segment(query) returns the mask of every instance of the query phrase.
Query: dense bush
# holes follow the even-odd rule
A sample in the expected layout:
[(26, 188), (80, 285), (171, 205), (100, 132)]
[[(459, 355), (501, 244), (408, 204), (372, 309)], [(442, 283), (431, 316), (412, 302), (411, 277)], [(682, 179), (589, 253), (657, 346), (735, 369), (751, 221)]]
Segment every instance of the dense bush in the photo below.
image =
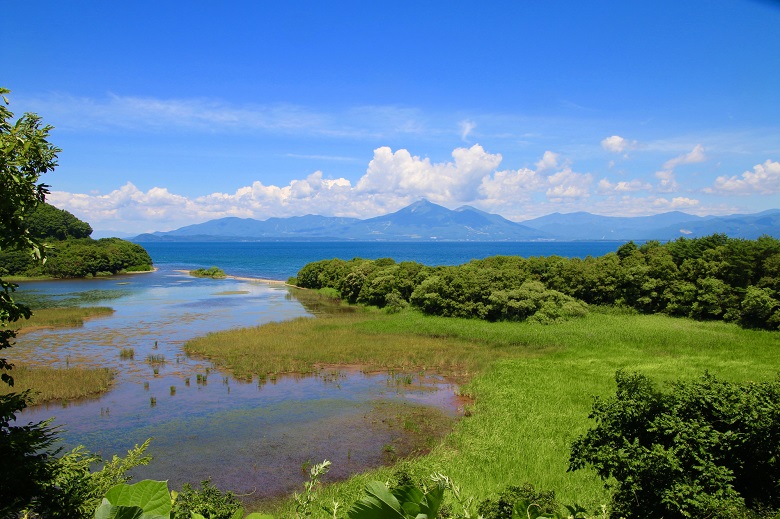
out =
[(723, 320), (754, 328), (780, 329), (780, 240), (766, 236), (753, 240), (733, 239), (717, 234), (703, 238), (678, 240), (664, 244), (652, 240), (639, 246), (631, 241), (605, 256), (567, 259), (557, 256), (527, 258), (499, 256), (474, 261), (458, 266), (430, 267), (412, 262), (396, 263), (390, 259), (368, 260), (356, 258), (348, 261), (336, 259), (307, 264), (298, 274), (296, 282), (300, 287), (336, 289), (343, 300), (382, 307), (391, 302), (394, 310), (408, 303), (426, 313), (444, 316), (469, 317), (491, 320), (524, 320), (552, 322), (583, 315), (587, 304), (629, 307), (644, 313), (663, 313), (703, 320)]
[(658, 391), (646, 376), (618, 371), (616, 376), (617, 394), (612, 398), (595, 400), (591, 416), (598, 424), (573, 443), (570, 464), (572, 471), (590, 465), (613, 489), (613, 517), (672, 518), (694, 517), (699, 518), (770, 517), (780, 508), (780, 378), (772, 382), (739, 384), (722, 381), (706, 374), (698, 381), (673, 383), (670, 392)]

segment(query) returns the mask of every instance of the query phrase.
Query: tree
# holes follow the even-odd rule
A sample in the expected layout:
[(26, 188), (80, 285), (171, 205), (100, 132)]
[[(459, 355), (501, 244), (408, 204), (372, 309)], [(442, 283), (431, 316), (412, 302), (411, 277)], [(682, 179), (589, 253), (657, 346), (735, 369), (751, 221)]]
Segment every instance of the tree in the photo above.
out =
[[(59, 149), (47, 141), (51, 126), (43, 125), (39, 116), (27, 113), (13, 123), (14, 114), (7, 108), (9, 90), (0, 88), (0, 200), (0, 251), (11, 249), (26, 251), (36, 259), (43, 260), (43, 248), (40, 242), (30, 234), (25, 223), (26, 216), (39, 204), (44, 202), (49, 186), (38, 181), (41, 175), (54, 169)], [(54, 473), (52, 445), (54, 432), (47, 422), (15, 426), (16, 415), (27, 406), (27, 393), (11, 393), (0, 397), (0, 516), (9, 516), (26, 507), (52, 478)], [(30, 308), (14, 302), (13, 295), (16, 285), (0, 280), (0, 351), (9, 348), (16, 333), (10, 326), (20, 319), (30, 317)], [(3, 356), (0, 361), (3, 382), (13, 386), (13, 377), (8, 371), (13, 367)]]

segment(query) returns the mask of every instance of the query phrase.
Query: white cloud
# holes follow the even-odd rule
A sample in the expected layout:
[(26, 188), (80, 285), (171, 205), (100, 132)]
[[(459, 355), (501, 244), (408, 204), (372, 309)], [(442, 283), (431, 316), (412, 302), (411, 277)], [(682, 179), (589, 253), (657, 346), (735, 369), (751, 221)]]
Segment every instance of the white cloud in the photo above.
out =
[(480, 195), (491, 205), (500, 205), (510, 200), (514, 202), (529, 200), (532, 194), (545, 185), (545, 178), (533, 170), (524, 167), (523, 169), (495, 171), (492, 175), (483, 178), (479, 190)]
[(590, 197), (590, 189), (593, 180), (592, 175), (577, 173), (567, 167), (560, 171), (549, 176), (547, 181), (550, 186), (545, 193), (548, 198), (554, 202), (560, 202), (566, 200), (585, 198)]
[(554, 153), (550, 151), (545, 151), (543, 155), (542, 159), (535, 164), (537, 171), (545, 171), (554, 168), (558, 166), (558, 154)]
[(669, 160), (664, 163), (662, 170), (655, 173), (655, 177), (659, 179), (659, 183), (656, 189), (660, 192), (665, 193), (677, 191), (679, 187), (674, 170), (678, 166), (682, 165), (702, 162), (706, 160), (704, 146), (697, 144), (692, 151)]
[(629, 181), (621, 181), (614, 183), (611, 182), (605, 178), (604, 178), (599, 181), (597, 188), (598, 192), (602, 194), (615, 194), (648, 190), (652, 190), (652, 185), (646, 182), (643, 182), (637, 179)]
[(753, 167), (753, 171), (746, 171), (739, 176), (735, 175), (730, 177), (724, 176), (719, 176), (712, 187), (703, 189), (706, 193), (715, 194), (723, 194), (746, 195), (754, 194), (769, 195), (780, 193), (780, 162), (768, 160), (762, 164), (759, 164)]
[(476, 123), (472, 121), (467, 119), (462, 121), (459, 123), (461, 140), (466, 141), (471, 133), (476, 127)]
[[(107, 194), (52, 192), (48, 201), (91, 223), (94, 228), (131, 232), (165, 231), (191, 224), (228, 216), (261, 219), (312, 214), (366, 218), (394, 211), (422, 197), (449, 207), (466, 203), (512, 218), (527, 218), (562, 210), (569, 211), (584, 210), (601, 214), (642, 215), (678, 209), (695, 211), (699, 214), (713, 214), (696, 199), (676, 195), (637, 197), (635, 193), (660, 188), (638, 179), (618, 181), (604, 177), (595, 184), (593, 174), (576, 172), (567, 162), (561, 165), (557, 154), (547, 150), (536, 164), (536, 168), (500, 169), (502, 155), (489, 153), (479, 145), (453, 150), (451, 160), (439, 163), (413, 155), (406, 149), (377, 148), (363, 176), (355, 183), (343, 178), (328, 178), (320, 170), (281, 186), (256, 181), (231, 193), (216, 192), (196, 197), (186, 197), (157, 186), (143, 192), (130, 182)], [(719, 177), (710, 192), (767, 193), (780, 192), (780, 163), (769, 161), (738, 177)], [(671, 192), (678, 188), (673, 169), (656, 173), (662, 189)]]
[(683, 197), (675, 197), (670, 200), (660, 197), (662, 198), (657, 198), (652, 202), (652, 206), (660, 210), (667, 210), (690, 209), (699, 206), (700, 202), (699, 200)]
[(356, 184), (356, 192), (364, 194), (392, 194), (403, 197), (414, 197), (425, 196), (435, 202), (444, 203), (469, 201), (475, 197), (483, 178), (490, 174), (501, 163), (502, 155), (487, 153), (480, 145), (476, 144), (470, 148), (458, 148), (452, 152), (453, 162), (441, 163), (433, 163), (427, 158), (412, 156), (405, 148), (394, 152), (388, 147), (382, 147), (374, 150), (374, 157), (369, 164), (366, 174)]
[(677, 190), (679, 186), (676, 180), (676, 176), (672, 170), (666, 170), (662, 171), (655, 172), (655, 177), (659, 179), (659, 183), (656, 189), (660, 192), (672, 192)]
[(629, 141), (622, 137), (615, 135), (602, 139), (601, 144), (602, 148), (613, 153), (623, 153), (628, 150), (636, 148), (637, 144), (637, 141)]
[(680, 165), (686, 164), (699, 163), (706, 160), (704, 147), (700, 144), (697, 144), (691, 152), (681, 155), (666, 162), (663, 166), (663, 170), (671, 170)]

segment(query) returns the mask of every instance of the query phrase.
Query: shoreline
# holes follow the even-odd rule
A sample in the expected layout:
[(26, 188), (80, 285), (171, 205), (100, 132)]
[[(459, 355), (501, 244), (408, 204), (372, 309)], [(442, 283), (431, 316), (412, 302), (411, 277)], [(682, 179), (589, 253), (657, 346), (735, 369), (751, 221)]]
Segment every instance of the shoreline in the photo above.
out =
[[(289, 285), (286, 281), (261, 278), (249, 277), (243, 276), (225, 275), (225, 277), (220, 279), (231, 279), (243, 281), (267, 283), (267, 284), (284, 285), (294, 287), (294, 285)], [(190, 271), (182, 269), (179, 269), (174, 271), (176, 272), (183, 273), (191, 276)], [(199, 277), (197, 276), (192, 276), (193, 277)]]

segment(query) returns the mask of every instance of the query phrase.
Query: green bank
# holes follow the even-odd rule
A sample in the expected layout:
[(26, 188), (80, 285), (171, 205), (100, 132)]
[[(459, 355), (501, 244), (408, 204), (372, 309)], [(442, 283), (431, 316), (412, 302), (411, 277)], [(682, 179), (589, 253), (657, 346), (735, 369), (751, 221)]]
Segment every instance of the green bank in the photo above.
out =
[[(392, 314), (366, 309), (339, 316), (270, 324), (258, 328), (215, 333), (185, 345), (188, 352), (204, 355), (240, 375), (311, 370), (319, 363), (359, 364), (375, 368), (426, 368), (462, 378), (461, 392), (474, 398), (466, 415), (427, 456), (406, 460), (325, 488), (321, 501), (355, 502), (369, 480), (389, 480), (398, 469), (423, 479), (435, 471), (451, 476), (466, 494), (481, 499), (495, 495), (506, 486), (532, 482), (538, 489), (555, 490), (561, 502), (580, 503), (591, 509), (609, 500), (601, 482), (591, 470), (568, 471), (571, 441), (594, 425), (588, 418), (594, 396), (614, 395), (616, 369), (639, 370), (659, 382), (698, 378), (706, 371), (730, 381), (760, 381), (774, 378), (780, 369), (780, 343), (775, 332), (743, 329), (732, 323), (709, 322), (592, 308), (586, 317), (548, 326), (523, 322), (494, 322), (429, 316), (410, 310)], [(293, 503), (285, 503), (276, 510), (279, 517), (291, 516)]]

